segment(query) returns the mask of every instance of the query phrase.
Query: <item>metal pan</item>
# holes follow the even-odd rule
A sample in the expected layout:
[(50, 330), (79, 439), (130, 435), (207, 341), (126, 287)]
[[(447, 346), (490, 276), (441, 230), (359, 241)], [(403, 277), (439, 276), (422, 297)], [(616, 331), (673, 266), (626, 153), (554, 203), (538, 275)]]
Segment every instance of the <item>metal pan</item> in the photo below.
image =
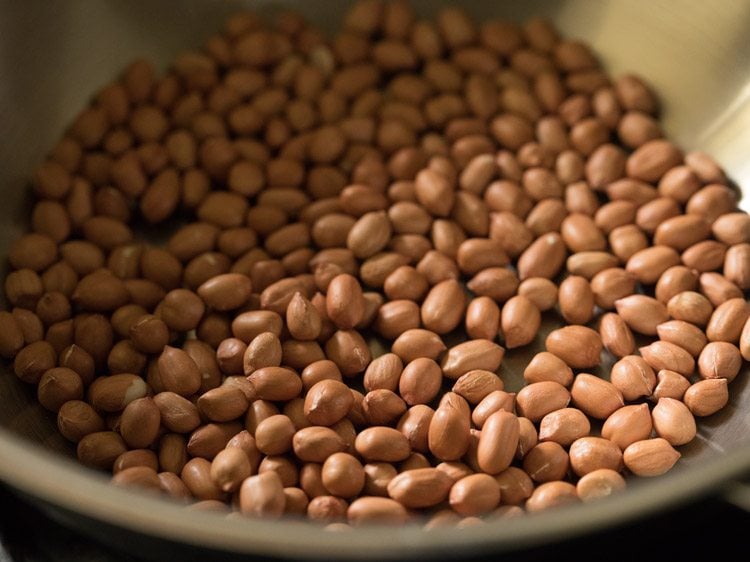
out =
[[(56, 432), (54, 418), (36, 404), (34, 393), (8, 372), (0, 373), (0, 478), (18, 491), (39, 501), (51, 514), (103, 540), (148, 552), (217, 552), (303, 558), (400, 558), (433, 555), (451, 557), (522, 548), (616, 525), (693, 500), (702, 495), (723, 493), (731, 488), (734, 502), (750, 504), (747, 491), (732, 482), (750, 469), (750, 391), (747, 369), (731, 384), (731, 402), (724, 411), (700, 423), (699, 438), (681, 450), (684, 456), (677, 469), (661, 479), (638, 482), (616, 499), (468, 529), (425, 533), (416, 528), (370, 529), (343, 534), (323, 533), (317, 528), (294, 521), (232, 521), (210, 514), (186, 511), (166, 501), (110, 487), (103, 476), (81, 468), (71, 460), (71, 448)], [(243, 5), (272, 10), (292, 6), (324, 26), (335, 28), (347, 1), (297, 2), (278, 0), (272, 2), (133, 0), (72, 0), (57, 3), (0, 1), (0, 186), (4, 200), (0, 212), (0, 252), (6, 252), (9, 242), (23, 231), (28, 210), (26, 183), (31, 171), (87, 98), (137, 55), (163, 63), (218, 29), (224, 17)], [(499, 16), (521, 21), (533, 14), (543, 14), (555, 21), (564, 34), (590, 41), (612, 73), (635, 70), (649, 80), (662, 96), (664, 127), (686, 149), (701, 148), (714, 155), (741, 186), (750, 182), (750, 68), (750, 3), (740, 0), (721, 2), (721, 9), (700, 0), (654, 0), (646, 2), (567, 0), (531, 0), (514, 2), (461, 2), (478, 17)], [(504, 363), (504, 375), (512, 382), (526, 359), (518, 356)], [(414, 1), (421, 13), (432, 11), (440, 2)]]

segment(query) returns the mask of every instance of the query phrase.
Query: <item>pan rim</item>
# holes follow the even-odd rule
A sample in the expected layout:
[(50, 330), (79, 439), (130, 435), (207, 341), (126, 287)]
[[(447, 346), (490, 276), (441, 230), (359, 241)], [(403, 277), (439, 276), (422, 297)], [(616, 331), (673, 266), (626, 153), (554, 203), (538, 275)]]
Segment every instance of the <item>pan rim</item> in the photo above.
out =
[(591, 533), (680, 505), (722, 489), (750, 468), (750, 446), (741, 446), (722, 456), (667, 476), (640, 483), (626, 493), (604, 500), (465, 529), (441, 529), (439, 533), (425, 531), (414, 525), (398, 527), (372, 527), (345, 533), (321, 533), (321, 527), (299, 521), (237, 520), (198, 511), (188, 511), (178, 504), (143, 493), (110, 485), (104, 476), (20, 438), (0, 427), (0, 479), (23, 493), (70, 512), (149, 536), (234, 553), (336, 559), (390, 559), (451, 552), (470, 553), (516, 550)]

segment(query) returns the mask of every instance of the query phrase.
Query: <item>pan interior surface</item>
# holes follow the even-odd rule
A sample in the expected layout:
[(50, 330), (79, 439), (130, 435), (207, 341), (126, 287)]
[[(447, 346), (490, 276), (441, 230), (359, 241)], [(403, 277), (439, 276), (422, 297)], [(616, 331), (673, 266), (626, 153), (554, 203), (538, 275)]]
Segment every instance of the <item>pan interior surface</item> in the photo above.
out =
[[(747, 367), (730, 386), (730, 404), (716, 415), (700, 421), (698, 438), (680, 450), (684, 456), (672, 474), (656, 481), (640, 482), (615, 500), (545, 514), (456, 532), (424, 533), (415, 528), (358, 530), (343, 537), (295, 522), (226, 521), (210, 514), (187, 512), (167, 502), (110, 487), (103, 478), (59, 456), (74, 456), (74, 448), (57, 433), (54, 417), (37, 403), (35, 393), (17, 380), (6, 363), (0, 378), (0, 477), (13, 486), (53, 504), (138, 531), (234, 551), (296, 556), (382, 558), (429, 552), (456, 553), (523, 546), (609, 525), (706, 493), (750, 468), (750, 394)], [(7, 254), (9, 243), (25, 230), (30, 204), (27, 186), (30, 174), (88, 98), (134, 58), (144, 57), (164, 66), (182, 50), (194, 46), (219, 29), (227, 15), (248, 6), (270, 12), (292, 7), (330, 31), (336, 29), (349, 1), (335, 0), (314, 2), (185, 0), (178, 5), (166, 0), (74, 0), (62, 3), (0, 1), (0, 179), (4, 200), (0, 230), (0, 252)], [(476, 18), (501, 17), (520, 22), (539, 13), (551, 19), (564, 35), (589, 41), (610, 73), (636, 72), (651, 82), (663, 102), (662, 121), (668, 136), (687, 150), (702, 149), (716, 158), (741, 188), (750, 183), (750, 52), (750, 3), (740, 0), (722, 2), (721, 9), (700, 0), (636, 2), (572, 0), (531, 0), (523, 2), (461, 2)], [(518, 379), (528, 357), (516, 355), (503, 364), (503, 375)], [(425, 16), (445, 2), (415, 0), (411, 3)], [(739, 206), (750, 211), (746, 199)]]

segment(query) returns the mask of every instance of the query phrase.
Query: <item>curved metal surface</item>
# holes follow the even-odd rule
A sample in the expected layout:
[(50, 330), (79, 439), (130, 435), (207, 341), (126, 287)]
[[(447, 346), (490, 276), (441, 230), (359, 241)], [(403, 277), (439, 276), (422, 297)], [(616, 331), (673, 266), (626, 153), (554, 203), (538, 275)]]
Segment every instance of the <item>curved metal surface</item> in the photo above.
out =
[[(750, 390), (746, 369), (731, 386), (732, 400), (724, 411), (700, 423), (699, 439), (683, 449), (679, 468), (657, 481), (640, 482), (614, 500), (454, 532), (424, 533), (415, 528), (371, 529), (336, 536), (297, 522), (225, 520), (211, 514), (187, 512), (169, 502), (110, 487), (103, 478), (60, 456), (60, 451), (70, 456), (71, 448), (55, 431), (54, 417), (37, 405), (34, 394), (7, 371), (0, 376), (0, 479), (33, 496), (96, 519), (179, 542), (212, 546), (216, 549), (292, 556), (382, 558), (430, 553), (464, 555), (490, 549), (518, 548), (617, 523), (715, 491), (750, 467)], [(0, 214), (0, 252), (6, 253), (9, 241), (23, 230), (28, 210), (26, 183), (31, 171), (87, 98), (133, 58), (143, 55), (162, 64), (219, 28), (224, 17), (242, 6), (261, 6), (273, 10), (290, 5), (306, 13), (310, 19), (334, 28), (347, 1), (218, 1), (71, 0), (57, 3), (0, 1), (0, 185), (4, 201)], [(611, 72), (637, 71), (653, 83), (662, 98), (665, 129), (687, 149), (701, 148), (714, 155), (741, 186), (750, 180), (750, 43), (750, 3), (740, 0), (721, 2), (721, 7), (699, 0), (656, 0), (649, 2), (570, 0), (532, 0), (524, 2), (461, 2), (479, 17), (494, 15), (519, 21), (539, 12), (553, 19), (566, 35), (590, 41)], [(517, 382), (525, 357), (511, 354), (503, 366), (503, 376), (511, 387)], [(415, 0), (414, 5), (425, 14), (438, 2)]]

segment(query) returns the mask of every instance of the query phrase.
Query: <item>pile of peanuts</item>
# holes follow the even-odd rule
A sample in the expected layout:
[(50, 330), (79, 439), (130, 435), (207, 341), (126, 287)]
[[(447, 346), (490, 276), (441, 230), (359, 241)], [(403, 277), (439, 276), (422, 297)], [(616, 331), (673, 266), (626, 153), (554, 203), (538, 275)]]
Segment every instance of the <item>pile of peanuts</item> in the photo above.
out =
[[(684, 152), (662, 136), (655, 94), (633, 74), (610, 79), (585, 43), (560, 38), (549, 22), (472, 21), (460, 7), (443, 8), (432, 21), (418, 20), (404, 1), (363, 0), (354, 4), (337, 36), (330, 40), (295, 13), (282, 13), (270, 24), (251, 12), (236, 15), (199, 50), (182, 53), (162, 77), (140, 59), (92, 99), (34, 174), (31, 231), (11, 244), (5, 291), (11, 310), (0, 312), (0, 352), (52, 413), (83, 464), (112, 472), (114, 484), (156, 490), (200, 508), (244, 516), (303, 516), (337, 530), (367, 523), (422, 522), (426, 528), (469, 525), (610, 495), (625, 488), (624, 474), (655, 477), (671, 469), (696, 433), (696, 417), (710, 416), (728, 404), (729, 385), (750, 357), (750, 309), (743, 294), (750, 286), (750, 221), (720, 167), (703, 152)], [(498, 373), (505, 352), (539, 340), (542, 316), (560, 320), (522, 372), (526, 386), (509, 393)], [(384, 342), (389, 351), (374, 358), (372, 341)], [(595, 374), (614, 357), (611, 373)], [(166, 232), (166, 244), (151, 243)]]

